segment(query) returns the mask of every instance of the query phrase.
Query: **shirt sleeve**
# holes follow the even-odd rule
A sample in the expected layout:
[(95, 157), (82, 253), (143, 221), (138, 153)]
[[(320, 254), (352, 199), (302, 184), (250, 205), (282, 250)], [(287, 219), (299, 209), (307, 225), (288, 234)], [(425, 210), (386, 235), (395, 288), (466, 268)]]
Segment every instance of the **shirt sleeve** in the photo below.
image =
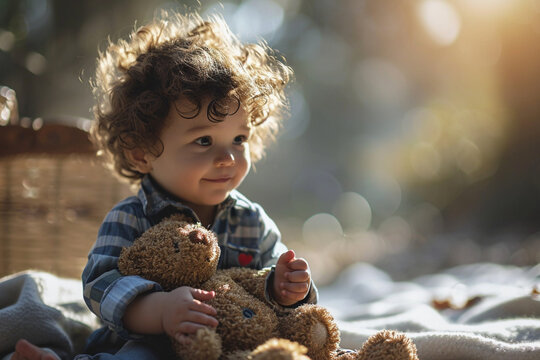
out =
[(95, 314), (112, 330), (125, 339), (142, 337), (138, 335), (130, 333), (124, 328), (122, 320), (127, 307), (136, 297), (143, 293), (162, 290), (158, 283), (149, 281), (137, 276), (124, 276), (119, 272), (117, 264), (120, 253), (123, 247), (130, 246), (137, 237), (142, 233), (144, 228), (141, 224), (142, 214), (138, 216), (136, 207), (128, 206), (116, 207), (108, 213), (100, 228), (96, 242), (88, 255), (88, 261), (82, 275), (84, 300), (91, 311)]
[(286, 246), (282, 243), (280, 231), (275, 223), (265, 212), (260, 206), (258, 206), (259, 210), (262, 239), (261, 244), (261, 261), (264, 268), (269, 267), (273, 268), (266, 280), (266, 287), (265, 296), (268, 302), (270, 302), (279, 312), (286, 312), (303, 304), (310, 303), (315, 304), (318, 300), (318, 291), (313, 281), (311, 281), (310, 288), (305, 298), (292, 306), (286, 307), (279, 304), (270, 296), (269, 289), (273, 282), (275, 265), (281, 254), (282, 254), (288, 250)]
[(289, 249), (281, 242), (281, 234), (277, 226), (274, 222), (259, 205), (257, 205), (259, 216), (259, 222), (261, 238), (260, 247), (260, 260), (263, 268), (275, 265), (281, 254), (285, 253)]

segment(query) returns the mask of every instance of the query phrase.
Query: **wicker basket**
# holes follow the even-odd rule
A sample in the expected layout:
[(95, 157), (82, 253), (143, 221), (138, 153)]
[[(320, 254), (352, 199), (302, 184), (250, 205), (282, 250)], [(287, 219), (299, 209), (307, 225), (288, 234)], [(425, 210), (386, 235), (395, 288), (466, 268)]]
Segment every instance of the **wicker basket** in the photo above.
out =
[(0, 126), (0, 276), (31, 268), (49, 271), (62, 276), (79, 277), (86, 261), (87, 254), (95, 240), (98, 229), (104, 216), (117, 201), (131, 194), (128, 186), (122, 184), (97, 162), (85, 131), (74, 126), (46, 123), (35, 130), (30, 126), (26, 127), (18, 125)]

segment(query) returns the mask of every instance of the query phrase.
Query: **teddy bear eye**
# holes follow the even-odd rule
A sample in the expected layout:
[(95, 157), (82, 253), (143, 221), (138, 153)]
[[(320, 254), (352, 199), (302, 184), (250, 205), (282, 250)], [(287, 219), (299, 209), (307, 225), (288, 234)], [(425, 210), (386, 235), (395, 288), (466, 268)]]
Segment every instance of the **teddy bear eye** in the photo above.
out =
[(252, 309), (246, 308), (243, 309), (243, 314), (244, 318), (250, 319), (251, 318), (254, 316), (255, 316), (255, 312)]
[(175, 248), (175, 253), (179, 253), (180, 251), (178, 243), (176, 242), (177, 241), (173, 242), (174, 250)]

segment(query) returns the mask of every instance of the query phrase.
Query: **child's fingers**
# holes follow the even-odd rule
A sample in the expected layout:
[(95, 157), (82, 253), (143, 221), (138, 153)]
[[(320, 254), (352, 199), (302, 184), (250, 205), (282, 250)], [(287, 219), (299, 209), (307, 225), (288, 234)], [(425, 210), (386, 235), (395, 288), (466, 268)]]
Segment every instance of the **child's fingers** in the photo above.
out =
[(213, 317), (197, 311), (190, 311), (187, 315), (185, 319), (184, 318), (185, 322), (189, 322), (197, 324), (204, 325), (212, 327), (217, 327), (218, 323), (217, 319)]
[(189, 308), (190, 310), (203, 313), (209, 315), (213, 316), (217, 314), (217, 312), (214, 307), (211, 306), (198, 300), (194, 300), (190, 305)]
[(288, 291), (286, 290), (282, 290), (281, 293), (283, 297), (289, 300), (289, 304), (293, 304), (304, 299), (306, 295), (306, 293), (305, 292), (301, 293)]
[(184, 321), (177, 327), (175, 338), (176, 338), (180, 335), (184, 335), (193, 334), (197, 332), (197, 330), (207, 327), (204, 325), (188, 321)]
[(16, 354), (18, 354), (19, 358), (24, 359), (30, 354), (32, 354), (32, 345), (28, 341), (24, 339), (20, 339), (16, 344), (15, 348), (16, 350)]
[(186, 318), (184, 322), (189, 322), (195, 324), (197, 324), (203, 326), (213, 327), (213, 328), (217, 327), (219, 323), (216, 318), (200, 313), (192, 312)]
[(16, 350), (15, 354), (10, 358), (13, 360), (25, 360), (34, 359), (45, 360), (59, 360), (59, 357), (49, 351), (39, 347), (21, 338), (16, 344)]
[(306, 260), (302, 258), (298, 258), (291, 261), (287, 264), (287, 267), (291, 270), (306, 270), (310, 267), (309, 266)]
[(207, 291), (199, 289), (191, 288), (190, 289), (191, 295), (196, 299), (202, 301), (207, 301), (212, 299), (216, 296), (214, 291)]
[(306, 283), (310, 281), (310, 276), (309, 272), (305, 271), (294, 271), (290, 272), (285, 273), (286, 280), (293, 283), (299, 283), (303, 282)]
[(282, 292), (284, 290), (288, 292), (301, 294), (305, 295), (309, 289), (309, 284), (304, 282), (296, 283), (286, 282), (281, 283), (281, 288)]
[(295, 254), (293, 250), (288, 250), (288, 251), (282, 254), (279, 258), (276, 264), (276, 266), (278, 266), (283, 265), (288, 266), (289, 262), (295, 258)]

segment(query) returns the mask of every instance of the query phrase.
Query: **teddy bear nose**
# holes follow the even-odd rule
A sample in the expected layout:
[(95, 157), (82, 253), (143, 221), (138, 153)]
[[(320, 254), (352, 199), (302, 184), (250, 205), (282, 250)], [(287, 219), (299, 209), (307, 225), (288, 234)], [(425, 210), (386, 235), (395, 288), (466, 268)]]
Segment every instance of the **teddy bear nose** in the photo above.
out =
[(200, 243), (207, 244), (208, 242), (206, 236), (200, 231), (196, 230), (192, 230), (189, 234), (188, 236), (191, 242), (196, 243)]

